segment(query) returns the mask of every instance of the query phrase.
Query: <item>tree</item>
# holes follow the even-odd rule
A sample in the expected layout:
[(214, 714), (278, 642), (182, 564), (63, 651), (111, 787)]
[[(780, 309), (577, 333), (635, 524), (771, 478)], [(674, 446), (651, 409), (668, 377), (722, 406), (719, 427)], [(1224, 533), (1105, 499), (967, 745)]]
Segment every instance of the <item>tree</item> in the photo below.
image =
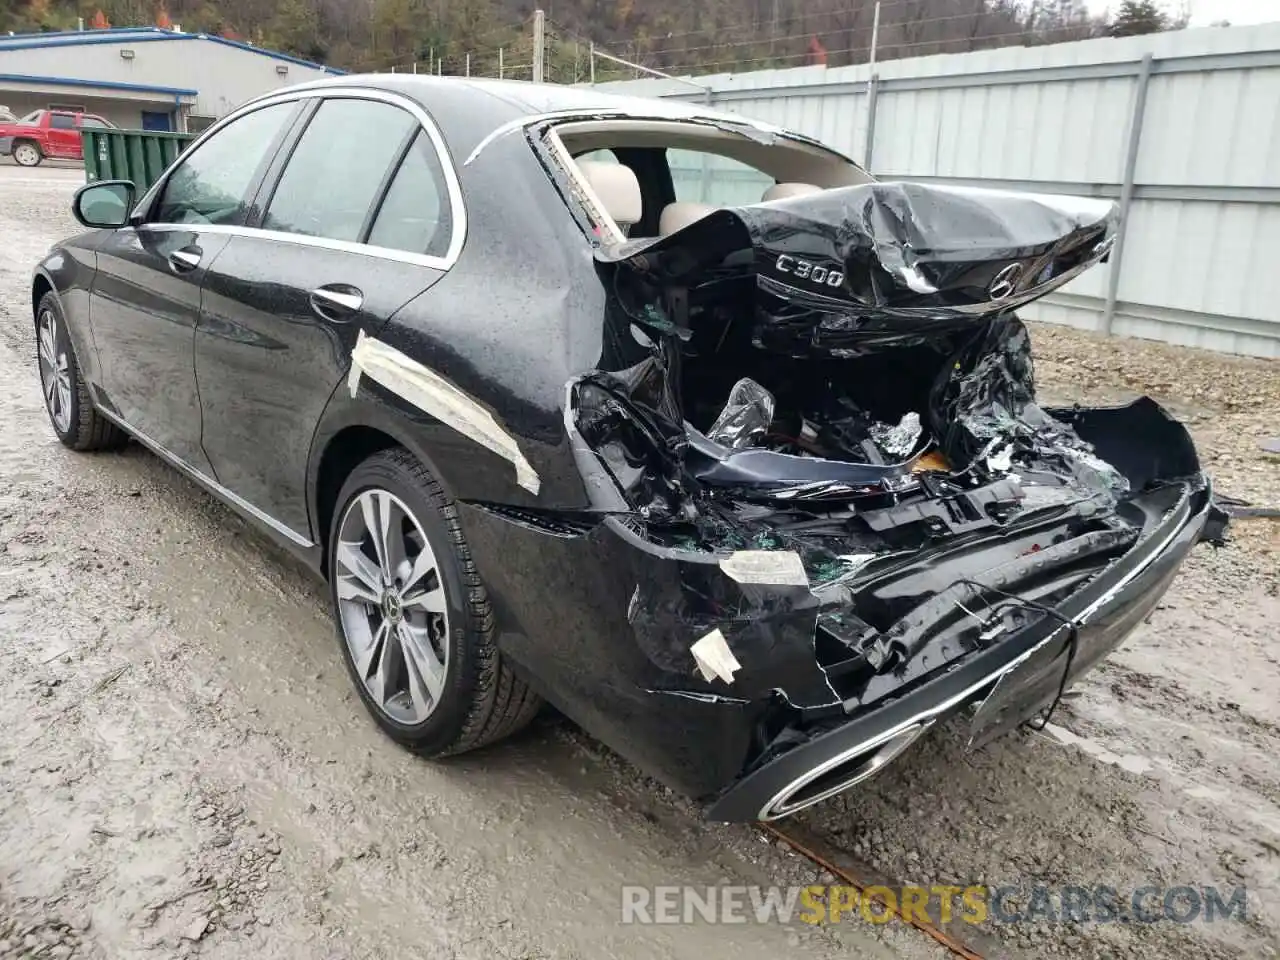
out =
[[(265, 35), (270, 44), (288, 52), (320, 62), (325, 62), (328, 52), (321, 35), (314, 8), (304, 0), (284, 0), (276, 5), (273, 17), (266, 25)], [(231, 24), (224, 24), (223, 35), (231, 28)]]
[(375, 0), (371, 21), (373, 52), (391, 64), (414, 54), (417, 37), (424, 24), (412, 0)]
[(1159, 32), (1169, 29), (1170, 25), (1167, 15), (1159, 8), (1153, 0), (1123, 0), (1109, 29), (1110, 35), (1116, 37), (1132, 36)]

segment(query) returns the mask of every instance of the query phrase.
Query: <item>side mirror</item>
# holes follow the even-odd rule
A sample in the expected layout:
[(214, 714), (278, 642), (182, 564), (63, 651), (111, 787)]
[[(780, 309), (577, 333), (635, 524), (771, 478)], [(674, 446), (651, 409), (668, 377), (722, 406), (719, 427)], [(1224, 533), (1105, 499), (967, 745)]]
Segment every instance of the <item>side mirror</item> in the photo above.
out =
[(134, 204), (136, 188), (131, 181), (97, 181), (78, 189), (74, 197), (72, 207), (74, 216), (84, 226), (92, 228), (118, 228), (126, 225)]

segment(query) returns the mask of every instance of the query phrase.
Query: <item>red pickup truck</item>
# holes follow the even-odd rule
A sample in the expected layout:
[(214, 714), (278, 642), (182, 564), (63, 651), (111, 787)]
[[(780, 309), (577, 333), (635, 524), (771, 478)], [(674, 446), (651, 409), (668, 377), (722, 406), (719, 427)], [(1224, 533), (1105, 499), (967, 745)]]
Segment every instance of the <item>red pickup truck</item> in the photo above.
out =
[(0, 156), (11, 156), (19, 165), (31, 167), (40, 164), (45, 158), (82, 160), (81, 130), (85, 128), (110, 128), (115, 126), (102, 118), (91, 114), (52, 110), (37, 110), (12, 123), (0, 123)]

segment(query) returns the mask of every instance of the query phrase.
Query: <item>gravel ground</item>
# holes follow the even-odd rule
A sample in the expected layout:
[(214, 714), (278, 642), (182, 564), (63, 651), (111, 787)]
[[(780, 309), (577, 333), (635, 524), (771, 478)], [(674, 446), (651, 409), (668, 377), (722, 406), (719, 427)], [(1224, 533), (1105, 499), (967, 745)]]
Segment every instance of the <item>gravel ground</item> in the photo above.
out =
[[(320, 587), (200, 490), (135, 446), (120, 455), (76, 456), (57, 445), (39, 402), (26, 288), (30, 265), (73, 226), (65, 208), (79, 172), (3, 169), (0, 182), (0, 631), (11, 640), (0, 652), (0, 955), (69, 957), (670, 956), (674, 955), (943, 957), (935, 944), (902, 926), (625, 928), (617, 923), (620, 884), (809, 883), (826, 879), (809, 864), (744, 827), (717, 826), (568, 724), (548, 719), (508, 745), (443, 765), (421, 763), (379, 737), (347, 686)], [(967, 755), (961, 722), (938, 730), (867, 786), (800, 815), (798, 824), (890, 876), (907, 883), (1109, 885), (1126, 894), (1141, 885), (1248, 887), (1246, 923), (986, 924), (1001, 953), (1022, 957), (1280, 957), (1280, 658), (1275, 625), (1280, 619), (1280, 523), (1239, 522), (1226, 549), (1198, 548), (1152, 619), (1073, 693), (1044, 733), (1018, 733)], [(1280, 432), (1278, 365), (1038, 326), (1034, 331), (1043, 393), (1054, 402), (1116, 400), (1147, 391), (1188, 421), (1222, 492), (1262, 505), (1280, 506), (1280, 458), (1263, 456), (1256, 443)]]

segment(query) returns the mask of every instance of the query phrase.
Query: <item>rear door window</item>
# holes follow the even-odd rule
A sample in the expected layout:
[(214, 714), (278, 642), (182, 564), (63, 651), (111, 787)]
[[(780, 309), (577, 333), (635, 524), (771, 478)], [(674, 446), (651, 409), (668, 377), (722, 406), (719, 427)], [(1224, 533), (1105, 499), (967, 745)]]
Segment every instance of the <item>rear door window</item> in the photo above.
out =
[(50, 127), (56, 129), (71, 130), (76, 128), (75, 116), (56, 113), (51, 115), (50, 120)]
[[(323, 101), (294, 149), (268, 205), (262, 225), (264, 229), (355, 243), (360, 240), (376, 198), (380, 195), (395, 161), (402, 155), (409, 137), (419, 131), (418, 119), (396, 106), (373, 100), (336, 98)], [(425, 230), (426, 218), (430, 211), (428, 199), (421, 208), (414, 229)]]
[(427, 134), (420, 131), (402, 162), (377, 211), (368, 240), (370, 244), (414, 253), (443, 257), (447, 252), (452, 232), (451, 211), (444, 174), (437, 154)]

